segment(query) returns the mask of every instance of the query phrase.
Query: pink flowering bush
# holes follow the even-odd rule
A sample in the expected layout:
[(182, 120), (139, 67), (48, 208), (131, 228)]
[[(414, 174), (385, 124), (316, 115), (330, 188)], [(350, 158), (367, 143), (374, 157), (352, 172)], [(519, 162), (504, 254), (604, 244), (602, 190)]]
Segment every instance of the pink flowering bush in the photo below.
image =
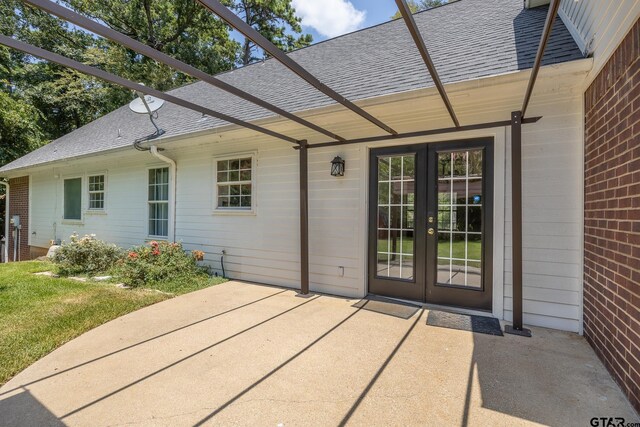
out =
[(175, 243), (151, 241), (148, 244), (133, 248), (118, 262), (115, 271), (117, 277), (129, 286), (141, 286), (162, 281), (172, 281), (178, 279), (187, 279), (208, 276), (206, 269), (197, 265), (197, 261), (200, 257), (201, 251), (194, 251), (190, 253), (184, 250), (181, 244)]

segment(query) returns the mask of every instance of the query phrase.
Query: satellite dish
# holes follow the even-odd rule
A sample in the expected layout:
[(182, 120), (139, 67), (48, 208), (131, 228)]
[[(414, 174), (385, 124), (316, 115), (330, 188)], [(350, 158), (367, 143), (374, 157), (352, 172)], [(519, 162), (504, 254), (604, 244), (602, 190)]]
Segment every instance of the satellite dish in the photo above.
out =
[(129, 105), (129, 107), (134, 113), (141, 114), (152, 114), (157, 111), (163, 106), (165, 101), (161, 99), (154, 97), (150, 95), (144, 95), (138, 92), (138, 98), (134, 99)]
[(138, 145), (141, 142), (147, 141), (159, 137), (165, 133), (164, 129), (160, 129), (153, 119), (158, 117), (157, 111), (164, 105), (165, 101), (150, 95), (146, 95), (140, 92), (135, 92), (139, 97), (130, 102), (129, 107), (134, 113), (141, 114), (148, 114), (151, 122), (156, 129), (156, 132), (146, 137), (140, 139), (135, 142), (134, 145), (137, 149), (140, 149)]

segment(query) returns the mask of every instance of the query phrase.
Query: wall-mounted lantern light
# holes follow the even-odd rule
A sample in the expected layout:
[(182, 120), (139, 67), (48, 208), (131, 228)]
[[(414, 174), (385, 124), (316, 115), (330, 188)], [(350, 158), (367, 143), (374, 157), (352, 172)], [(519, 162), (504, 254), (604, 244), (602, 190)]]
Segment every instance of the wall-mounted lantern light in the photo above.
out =
[(340, 177), (344, 176), (345, 166), (345, 162), (340, 156), (336, 156), (331, 162), (331, 175), (335, 177)]

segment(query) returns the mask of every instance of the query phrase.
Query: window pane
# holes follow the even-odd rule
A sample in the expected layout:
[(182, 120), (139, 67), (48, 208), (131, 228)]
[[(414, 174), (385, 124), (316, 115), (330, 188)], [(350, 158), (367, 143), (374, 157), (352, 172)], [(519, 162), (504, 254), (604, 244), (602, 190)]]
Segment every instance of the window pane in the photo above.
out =
[(414, 257), (411, 255), (402, 255), (401, 262), (401, 270), (400, 274), (401, 278), (406, 279), (413, 279), (414, 273)]
[(482, 210), (481, 206), (472, 206), (468, 208), (468, 227), (467, 231), (472, 232), (482, 232), (482, 225), (481, 221), (482, 217)]
[(483, 150), (438, 153), (439, 178), (438, 185), (438, 267), (437, 278), (438, 284), (482, 288), (482, 212), (483, 194), (482, 190)]
[(168, 234), (168, 203), (159, 203), (149, 203), (149, 235), (166, 237)]
[(64, 179), (64, 219), (81, 220), (81, 190), (82, 178)]
[(390, 183), (391, 189), (391, 199), (390, 203), (395, 204), (401, 204), (402, 200), (402, 187), (403, 182), (401, 181), (393, 181)]
[(240, 160), (240, 168), (243, 169), (251, 169), (252, 167), (252, 165), (251, 158), (245, 158)]
[(438, 158), (438, 178), (447, 178), (451, 177), (451, 157), (450, 153), (439, 153)]
[(149, 187), (148, 191), (149, 199), (149, 235), (164, 237), (168, 236), (168, 222), (169, 208), (167, 202), (169, 198), (169, 168), (158, 168), (149, 170)]
[(88, 208), (94, 210), (104, 209), (104, 201), (105, 179), (104, 175), (96, 175), (92, 176), (89, 176), (88, 179), (89, 203)]
[(391, 157), (390, 160), (391, 166), (391, 170), (390, 179), (393, 180), (401, 180), (402, 178), (401, 173), (402, 175), (402, 157)]
[(463, 179), (462, 180), (458, 179), (454, 179), (451, 183), (451, 199), (453, 200), (453, 204), (466, 204), (466, 198), (467, 200), (466, 191), (467, 180)]
[(400, 229), (401, 227), (401, 210), (402, 212), (401, 206), (391, 206), (390, 209), (390, 228), (395, 229)]
[(90, 200), (89, 205), (90, 210), (91, 209), (102, 209), (104, 208), (104, 204), (103, 193), (93, 193), (89, 195)]
[(413, 156), (404, 156), (403, 159), (403, 172), (402, 174), (404, 179), (413, 179), (415, 176), (415, 157)]
[[(250, 184), (252, 177), (252, 159), (248, 157), (246, 158), (233, 159), (216, 162), (218, 166), (217, 173), (217, 208), (227, 208), (250, 209), (252, 202), (252, 184)], [(237, 184), (222, 184), (232, 182)], [(241, 182), (248, 182), (245, 184), (238, 184)]]
[(466, 152), (462, 152), (455, 152), (451, 153), (453, 161), (453, 177), (466, 177)]
[(229, 164), (228, 160), (224, 160), (222, 161), (218, 161), (217, 164), (217, 169), (219, 172), (222, 171), (227, 171), (228, 169)]
[(381, 204), (388, 204), (389, 202), (389, 185), (391, 185), (387, 182), (381, 182), (378, 186), (378, 203)]
[(468, 196), (467, 203), (470, 204), (477, 205), (482, 203), (482, 180), (478, 178), (476, 179), (468, 179)]
[(438, 182), (438, 204), (451, 204), (451, 179), (440, 179)]
[[(377, 254), (377, 275), (383, 277), (389, 277), (414, 280), (414, 222), (415, 200), (415, 154), (408, 155), (383, 157), (378, 158), (378, 195)], [(391, 178), (391, 182), (385, 181)]]
[(88, 181), (89, 185), (89, 191), (103, 191), (104, 189), (104, 178), (103, 174), (98, 176), (90, 176)]
[(378, 159), (378, 180), (381, 181), (388, 181), (389, 179), (389, 159), (387, 158), (382, 158)]
[(475, 151), (470, 151), (468, 155), (469, 169), (469, 176), (481, 176), (482, 174), (483, 159), (482, 154), (482, 150)]

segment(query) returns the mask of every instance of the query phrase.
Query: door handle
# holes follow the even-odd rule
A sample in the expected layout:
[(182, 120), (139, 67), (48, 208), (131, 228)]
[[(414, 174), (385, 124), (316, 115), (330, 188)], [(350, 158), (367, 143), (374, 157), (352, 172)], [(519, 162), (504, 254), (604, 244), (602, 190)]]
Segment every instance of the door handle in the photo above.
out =
[(434, 228), (430, 227), (429, 229), (428, 227), (428, 234), (430, 235), (434, 235), (435, 233), (435, 232)]

